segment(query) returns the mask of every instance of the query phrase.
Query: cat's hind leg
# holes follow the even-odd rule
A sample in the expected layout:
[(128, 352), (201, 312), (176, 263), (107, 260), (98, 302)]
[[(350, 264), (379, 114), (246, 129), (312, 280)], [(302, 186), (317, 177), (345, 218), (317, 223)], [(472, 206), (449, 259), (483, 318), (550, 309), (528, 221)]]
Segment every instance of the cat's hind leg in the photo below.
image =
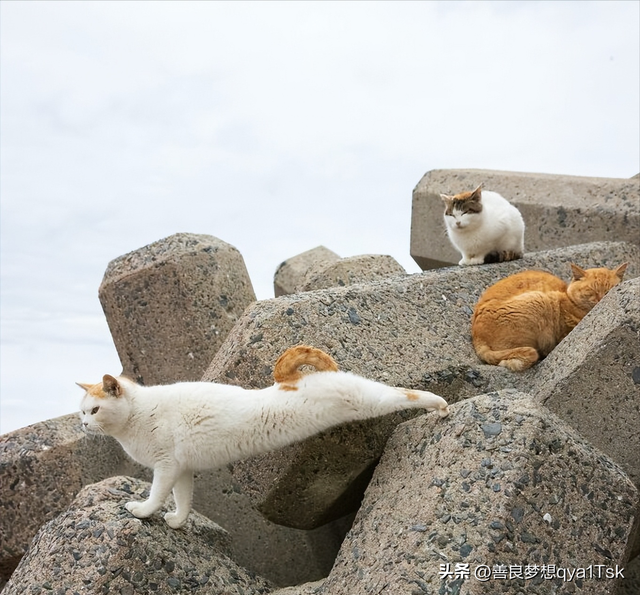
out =
[(156, 467), (154, 470), (153, 480), (148, 500), (142, 501), (130, 501), (125, 504), (125, 508), (137, 518), (146, 518), (150, 516), (161, 508), (172, 489), (177, 478), (177, 471), (172, 467)]
[(164, 515), (164, 519), (171, 528), (176, 529), (182, 526), (185, 522), (191, 510), (193, 493), (193, 473), (190, 471), (184, 471), (177, 480), (173, 488), (173, 493), (177, 509), (173, 512), (169, 512)]
[(487, 363), (504, 367), (512, 371), (518, 372), (523, 371), (531, 367), (540, 359), (538, 351), (532, 347), (519, 347), (515, 348), (496, 351), (486, 351), (482, 353), (481, 357)]

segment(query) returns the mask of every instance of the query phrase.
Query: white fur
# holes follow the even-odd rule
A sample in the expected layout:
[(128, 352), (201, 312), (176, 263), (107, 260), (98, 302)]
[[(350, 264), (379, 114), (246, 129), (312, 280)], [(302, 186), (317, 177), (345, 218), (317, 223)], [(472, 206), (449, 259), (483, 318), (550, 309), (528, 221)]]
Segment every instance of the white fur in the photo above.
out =
[(463, 214), (455, 209), (452, 215), (444, 215), (448, 237), (453, 245), (461, 254), (463, 258), (459, 261), (458, 265), (468, 265), (483, 264), (485, 256), (491, 252), (513, 251), (522, 254), (524, 250), (524, 222), (519, 210), (499, 194), (495, 192), (482, 190), (481, 195), (481, 203), (483, 207), (481, 213)]
[(126, 503), (127, 509), (138, 518), (148, 517), (160, 508), (173, 488), (177, 511), (165, 514), (165, 519), (171, 527), (177, 528), (185, 522), (191, 508), (194, 471), (220, 467), (236, 460), (282, 447), (344, 422), (366, 419), (409, 408), (420, 408), (438, 411), (442, 417), (448, 414), (447, 404), (442, 398), (430, 392), (395, 388), (345, 372), (319, 372), (305, 376), (297, 382), (297, 390), (284, 390), (277, 384), (263, 390), (248, 390), (235, 386), (201, 382), (145, 387), (124, 378), (117, 379), (122, 389), (122, 395), (98, 397), (86, 392), (81, 404), (81, 418), (84, 429), (90, 433), (112, 435), (135, 461), (154, 469), (154, 477), (148, 501)]

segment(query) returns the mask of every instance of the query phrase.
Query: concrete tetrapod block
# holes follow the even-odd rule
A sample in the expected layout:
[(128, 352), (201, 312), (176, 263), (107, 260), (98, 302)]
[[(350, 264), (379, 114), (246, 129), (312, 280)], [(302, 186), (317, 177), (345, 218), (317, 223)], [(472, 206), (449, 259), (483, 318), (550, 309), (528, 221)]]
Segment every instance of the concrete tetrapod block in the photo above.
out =
[(131, 478), (117, 477), (83, 488), (67, 511), (48, 523), (41, 529), (4, 590), (5, 595), (42, 592), (63, 593), (121, 593), (147, 595), (154, 592), (217, 595), (255, 595), (269, 593), (273, 588), (266, 580), (249, 573), (230, 559), (229, 538), (226, 532), (213, 522), (198, 514), (191, 515), (184, 530), (170, 530), (160, 517), (144, 520), (136, 519), (123, 508), (126, 501), (147, 497), (149, 484)]
[(498, 192), (519, 209), (525, 221), (525, 251), (529, 252), (595, 241), (626, 241), (640, 245), (640, 180), (636, 177), (630, 179), (586, 177), (485, 170), (464, 169), (460, 170), (435, 170), (427, 172), (413, 191), (410, 254), (423, 270), (451, 265), (459, 261), (460, 255), (449, 242), (443, 218), (444, 210), (440, 194), (452, 194), (472, 190), (482, 183), (485, 189)]
[(99, 297), (126, 376), (147, 385), (199, 379), (216, 351), (246, 307), (256, 299), (242, 256), (236, 248), (212, 236), (180, 233), (163, 239), (111, 261), (108, 266), (99, 290)]
[(65, 509), (83, 486), (125, 469), (126, 457), (116, 441), (107, 437), (101, 438), (99, 449), (95, 449), (81, 431), (78, 418), (75, 414), (57, 418), (29, 426), (8, 434), (0, 436), (0, 580), (7, 580), (24, 554), (33, 537), (41, 526)]
[(386, 255), (373, 255), (369, 254), (344, 258), (340, 259), (317, 270), (310, 271), (298, 291), (308, 291), (333, 287), (350, 285), (378, 280), (388, 277), (407, 274), (405, 270), (393, 257)]
[[(451, 416), (444, 420), (424, 415), (398, 427), (387, 446), (333, 569), (317, 593), (324, 595), (447, 593), (470, 595), (506, 593), (544, 594), (578, 592), (582, 594), (605, 595), (614, 593), (619, 580), (604, 577), (622, 569), (627, 561), (631, 535), (638, 520), (639, 491), (616, 464), (582, 438), (577, 432), (526, 394), (509, 390), (475, 397), (453, 406)], [(475, 578), (485, 571), (492, 573), (488, 581)], [(579, 569), (586, 569), (583, 574), (568, 576)], [(590, 578), (599, 571), (603, 579)]]
[[(500, 367), (484, 365), (477, 359), (470, 340), (470, 319), (474, 305), (484, 289), (504, 276), (529, 268), (543, 268), (568, 280), (571, 260), (584, 267), (615, 266), (629, 260), (628, 279), (638, 275), (638, 246), (622, 243), (596, 243), (525, 255), (518, 261), (468, 268), (456, 267), (348, 287), (326, 289), (259, 302), (249, 307), (213, 360), (203, 379), (254, 388), (272, 385), (272, 368), (277, 358), (291, 345), (306, 343), (325, 350), (335, 358), (341, 368), (390, 385), (429, 390), (452, 402), (495, 389), (525, 385), (526, 375), (518, 375)], [(252, 458), (234, 465), (233, 473), (260, 511), (271, 521), (288, 526), (309, 529), (344, 515), (356, 508), (372, 470), (393, 427), (410, 414), (406, 413), (339, 427), (274, 453)]]
[[(116, 441), (109, 437), (88, 437), (81, 431), (78, 416), (73, 414), (29, 426), (0, 437), (0, 588), (11, 575), (40, 527), (66, 509), (82, 487), (115, 475), (130, 475), (149, 481), (152, 472), (129, 459)], [(195, 481), (194, 508), (227, 529), (231, 538), (233, 558), (241, 565), (279, 585), (289, 585), (320, 578), (328, 574), (341, 542), (352, 521), (352, 517), (341, 519), (312, 531), (295, 530), (270, 523), (253, 508), (248, 497), (225, 468), (198, 474)]]
[(608, 455), (622, 467), (634, 483), (640, 488), (640, 277), (623, 282), (612, 289), (603, 299), (557, 347), (549, 356), (533, 369), (529, 391), (539, 401), (572, 426), (595, 446)]
[(274, 293), (275, 297), (292, 294), (298, 292), (300, 287), (304, 284), (307, 275), (324, 267), (340, 259), (338, 255), (324, 246), (318, 246), (286, 260), (279, 265), (274, 275)]

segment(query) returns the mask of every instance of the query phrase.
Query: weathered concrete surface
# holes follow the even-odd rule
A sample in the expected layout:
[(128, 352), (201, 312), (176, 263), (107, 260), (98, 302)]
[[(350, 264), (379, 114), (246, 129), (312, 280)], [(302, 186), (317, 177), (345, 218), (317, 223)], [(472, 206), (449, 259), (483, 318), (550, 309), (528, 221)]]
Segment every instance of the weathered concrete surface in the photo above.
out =
[(435, 170), (427, 172), (413, 192), (410, 254), (423, 270), (451, 265), (458, 262), (460, 257), (447, 238), (443, 218), (444, 208), (439, 194), (454, 194), (472, 189), (483, 183), (486, 190), (497, 191), (519, 209), (525, 221), (525, 251), (530, 252), (594, 241), (626, 241), (640, 245), (640, 180), (636, 177), (629, 179), (585, 177), (501, 171), (464, 169), (460, 170)]
[(240, 565), (280, 586), (296, 584), (325, 577), (329, 573), (343, 539), (353, 520), (353, 515), (346, 516), (310, 531), (295, 529), (277, 525), (268, 521), (251, 505), (251, 501), (244, 489), (233, 477), (228, 468), (197, 474), (194, 489), (194, 508), (226, 529), (230, 534), (232, 559)]
[(623, 282), (611, 290), (603, 299), (533, 372), (529, 392), (543, 404), (576, 429), (586, 439), (618, 463), (640, 489), (640, 277)]
[(405, 270), (392, 256), (368, 254), (344, 258), (312, 270), (307, 274), (303, 283), (298, 287), (296, 291), (308, 291), (368, 282), (388, 277), (407, 274)]
[[(148, 481), (152, 473), (129, 459), (115, 440), (108, 437), (88, 437), (81, 432), (78, 415), (72, 414), (24, 428), (0, 437), (0, 588), (15, 569), (40, 527), (66, 509), (82, 487), (115, 475), (131, 475)], [(279, 585), (289, 585), (320, 578), (328, 574), (341, 542), (352, 521), (352, 516), (338, 520), (312, 531), (297, 530), (279, 526), (269, 522), (251, 506), (250, 501), (227, 468), (197, 474), (194, 492), (194, 508), (227, 529), (230, 536), (233, 559), (241, 565)]]
[(144, 521), (134, 518), (123, 507), (128, 500), (147, 497), (149, 484), (131, 478), (117, 477), (84, 488), (73, 502), (69, 510), (48, 523), (41, 529), (4, 590), (5, 595), (46, 592), (61, 593), (89, 593), (168, 594), (182, 593), (216, 595), (254, 595), (269, 593), (273, 588), (267, 581), (248, 572), (230, 559), (229, 536), (217, 525), (199, 514), (191, 514), (184, 530), (170, 530), (159, 516)]
[[(616, 463), (594, 448), (569, 426), (525, 394), (514, 391), (502, 391), (472, 398), (453, 406), (451, 416), (443, 421), (425, 415), (399, 426), (389, 441), (352, 527), (343, 544), (332, 571), (318, 592), (323, 595), (454, 593), (469, 595), (508, 593), (546, 594), (573, 591), (560, 579), (524, 578), (525, 566), (532, 565), (574, 569), (601, 564), (609, 568), (624, 567), (637, 517), (640, 493)], [(572, 580), (582, 594), (604, 595), (615, 592), (617, 580)], [(482, 582), (472, 576), (478, 565), (507, 565), (507, 578)], [(465, 581), (455, 576), (456, 564), (469, 564), (471, 577)], [(509, 566), (521, 567), (523, 578), (508, 578)], [(452, 576), (439, 576), (448, 563)]]
[(306, 277), (310, 272), (315, 271), (340, 259), (338, 255), (324, 246), (319, 246), (290, 258), (280, 264), (274, 275), (274, 293), (275, 297), (296, 293), (300, 287), (304, 284)]
[(256, 298), (241, 254), (232, 246), (212, 236), (191, 234), (176, 234), (110, 261), (99, 289), (99, 296), (125, 375), (147, 385), (199, 379), (222, 342), (246, 307)]
[[(304, 343), (324, 349), (333, 356), (342, 368), (391, 385), (430, 390), (452, 402), (498, 388), (526, 386), (527, 374), (517, 375), (499, 367), (484, 365), (477, 359), (470, 340), (470, 319), (474, 305), (484, 289), (504, 276), (529, 268), (543, 268), (568, 280), (571, 260), (583, 267), (605, 266), (614, 267), (628, 260), (627, 279), (638, 275), (639, 248), (635, 245), (622, 243), (595, 243), (526, 255), (522, 260), (479, 267), (456, 267), (348, 287), (327, 289), (260, 302), (249, 307), (213, 360), (203, 379), (257, 388), (272, 384), (272, 367), (279, 355), (292, 345)], [(251, 496), (256, 507), (269, 519), (280, 524), (301, 528), (312, 528), (355, 509), (362, 494), (362, 483), (380, 455), (386, 439), (398, 420), (385, 418), (368, 422), (364, 425), (340, 427), (272, 454), (246, 460), (234, 466), (234, 475)], [(328, 448), (333, 454), (331, 458), (324, 457)]]
[(91, 444), (81, 431), (78, 417), (74, 414), (46, 421), (0, 436), (0, 578), (7, 580), (24, 554), (31, 540), (41, 526), (65, 509), (83, 486), (125, 469), (127, 465), (125, 454), (115, 440), (106, 437), (100, 440), (99, 445)]
[(640, 592), (640, 555), (626, 564), (624, 574), (624, 579), (619, 582), (618, 589), (615, 593), (615, 595), (638, 595)]

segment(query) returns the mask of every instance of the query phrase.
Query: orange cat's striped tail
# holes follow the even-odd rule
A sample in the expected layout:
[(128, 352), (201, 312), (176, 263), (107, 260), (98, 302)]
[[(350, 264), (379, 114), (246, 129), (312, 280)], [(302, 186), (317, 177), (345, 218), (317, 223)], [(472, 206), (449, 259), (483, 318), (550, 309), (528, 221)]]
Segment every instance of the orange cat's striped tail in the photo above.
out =
[(301, 366), (306, 365), (314, 367), (317, 372), (326, 371), (337, 371), (338, 367), (334, 359), (320, 349), (304, 345), (299, 345), (288, 349), (280, 356), (275, 365), (273, 373), (275, 382), (280, 383), (294, 383), (304, 375), (299, 369)]
[(529, 368), (539, 360), (539, 355), (536, 349), (532, 347), (519, 347), (494, 351), (487, 345), (478, 341), (474, 341), (474, 347), (479, 358), (488, 364), (505, 367), (513, 371), (523, 371)]

